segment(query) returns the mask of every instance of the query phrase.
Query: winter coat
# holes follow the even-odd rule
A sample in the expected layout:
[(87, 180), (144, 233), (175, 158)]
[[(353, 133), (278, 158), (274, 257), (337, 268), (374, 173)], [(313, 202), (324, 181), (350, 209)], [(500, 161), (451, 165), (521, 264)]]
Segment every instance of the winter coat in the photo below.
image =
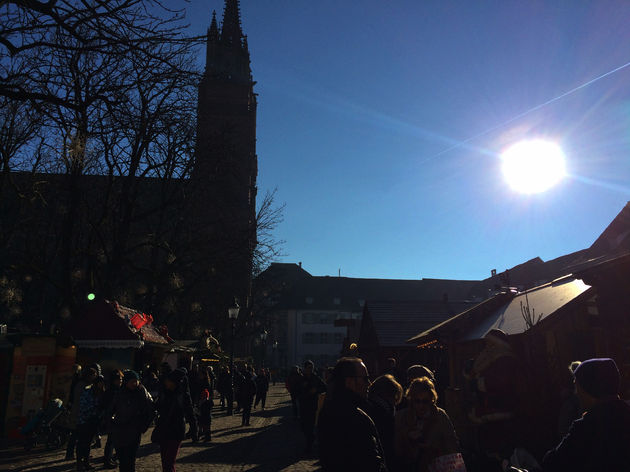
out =
[(190, 394), (184, 383), (179, 383), (174, 391), (164, 389), (156, 404), (158, 416), (155, 429), (152, 435), (152, 441), (157, 442), (168, 440), (182, 441), (186, 435), (186, 420), (190, 425), (193, 436), (196, 436), (197, 426), (191, 398)]
[(296, 384), (296, 391), (299, 402), (301, 417), (315, 415), (318, 405), (319, 394), (326, 392), (326, 386), (322, 379), (313, 373), (309, 376), (303, 375)]
[(433, 405), (428, 417), (418, 420), (411, 407), (398, 411), (395, 416), (395, 445), (396, 455), (399, 463), (411, 466), (412, 470), (427, 471), (430, 464), (438, 457), (459, 452), (459, 441), (449, 416), (443, 409)]
[(542, 464), (544, 472), (560, 472), (564, 471), (579, 472), (618, 471), (630, 469), (630, 406), (622, 400), (617, 398), (602, 401), (591, 408), (580, 418), (574, 421), (568, 433), (557, 447), (546, 454)]
[(77, 425), (87, 424), (97, 424), (100, 422), (102, 415), (102, 403), (98, 396), (95, 394), (92, 386), (85, 388), (79, 399), (79, 411)]
[(76, 383), (71, 393), (72, 402), (70, 406), (70, 416), (69, 425), (70, 429), (75, 429), (78, 423), (80, 407), (80, 399), (82, 395), (86, 389), (88, 385), (84, 379), (79, 379)]
[(252, 376), (248, 374), (243, 377), (239, 385), (238, 390), (238, 400), (243, 404), (251, 404), (256, 394), (257, 389), (255, 381), (250, 377)]
[(113, 401), (111, 413), (112, 417), (112, 432), (114, 445), (117, 447), (123, 447), (132, 444), (140, 439), (140, 436), (146, 431), (153, 420), (155, 413), (154, 405), (150, 395), (144, 386), (140, 385), (133, 391), (123, 387), (115, 396)]
[(256, 387), (256, 391), (259, 395), (264, 393), (268, 391), (269, 387), (269, 379), (264, 375), (258, 375), (255, 379)]
[(331, 472), (359, 471), (364, 472), (386, 472), (387, 468), (385, 462), (384, 455), (376, 427), (366, 412), (367, 405), (361, 397), (347, 390), (343, 390), (327, 396), (319, 415), (318, 424), (318, 433), (320, 462), (324, 471)]
[(389, 403), (378, 395), (371, 392), (368, 396), (367, 413), (373, 421), (377, 429), (385, 457), (388, 468), (393, 469), (392, 464), (394, 463), (395, 451), (394, 445), (395, 429), (395, 414), (396, 410), (394, 405)]

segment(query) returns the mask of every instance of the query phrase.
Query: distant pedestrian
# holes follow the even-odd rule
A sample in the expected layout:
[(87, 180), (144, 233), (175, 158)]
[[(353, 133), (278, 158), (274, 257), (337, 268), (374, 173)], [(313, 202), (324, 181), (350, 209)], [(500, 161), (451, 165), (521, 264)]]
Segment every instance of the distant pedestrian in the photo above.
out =
[(579, 401), (585, 413), (581, 418), (575, 420), (567, 434), (556, 448), (546, 453), (542, 464), (544, 472), (588, 472), (629, 470), (630, 464), (630, 406), (624, 401), (620, 399), (618, 393), (620, 381), (620, 376), (615, 360), (608, 358), (584, 360), (575, 371), (575, 380)]
[(175, 472), (175, 463), (180, 446), (186, 435), (186, 422), (189, 423), (193, 441), (197, 440), (197, 424), (187, 383), (186, 372), (183, 368), (179, 368), (169, 373), (165, 381), (165, 389), (163, 393), (158, 399), (156, 407), (158, 414), (155, 428), (151, 436), (151, 441), (160, 444), (160, 450), (163, 472)]
[(298, 366), (293, 366), (290, 372), (287, 377), (286, 381), (285, 386), (290, 395), (292, 406), (293, 414), (294, 418), (298, 419), (298, 387), (301, 382), (302, 375)]
[(198, 403), (198, 409), (199, 413), (198, 418), (199, 436), (204, 438), (205, 443), (211, 441), (212, 410), (214, 404), (212, 396), (212, 393), (207, 390), (203, 390), (200, 395), (200, 399)]
[(80, 398), (86, 388), (92, 384), (99, 374), (95, 368), (86, 368), (82, 370), (81, 379), (77, 381), (70, 395), (69, 407), (70, 409), (70, 419), (69, 424), (70, 434), (67, 446), (65, 460), (75, 460), (75, 451), (78, 435), (77, 427), (78, 423), (80, 406)]
[(247, 370), (242, 373), (242, 380), (241, 380), (238, 392), (238, 399), (242, 409), (242, 426), (249, 426), (252, 406), (256, 392), (256, 384), (250, 371)]
[(320, 394), (326, 392), (326, 386), (321, 378), (316, 375), (314, 371), (314, 365), (312, 361), (308, 360), (304, 363), (304, 371), (296, 387), (300, 416), (302, 430), (305, 436), (305, 446), (304, 453), (308, 454), (312, 451), (312, 447), (314, 440), (314, 429), (319, 397)]
[(366, 412), (369, 408), (366, 399), (369, 383), (368, 371), (360, 358), (340, 358), (335, 365), (324, 404), (320, 413), (318, 423), (319, 454), (322, 467), (325, 472), (343, 472), (350, 471), (373, 472), (387, 472), (387, 468), (381, 444), (376, 426)]
[(113, 453), (114, 448), (113, 443), (113, 434), (111, 428), (111, 417), (110, 413), (113, 407), (114, 398), (121, 388), (123, 380), (123, 373), (119, 370), (114, 370), (111, 374), (109, 383), (103, 396), (103, 409), (106, 414), (104, 421), (104, 428), (107, 434), (107, 441), (104, 450), (104, 462), (105, 468), (116, 468), (117, 462), (114, 460)]
[(255, 379), (256, 387), (256, 397), (254, 405), (254, 409), (260, 402), (263, 411), (265, 408), (266, 399), (269, 386), (269, 379), (265, 372), (265, 370), (261, 368), (258, 374)]
[(112, 409), (112, 431), (114, 443), (118, 457), (120, 472), (134, 472), (136, 456), (140, 444), (141, 436), (148, 428), (152, 422), (155, 415), (154, 405), (150, 395), (144, 386), (139, 383), (139, 374), (132, 370), (126, 370), (123, 374), (123, 386), (114, 399)]
[(103, 405), (102, 401), (105, 390), (105, 380), (100, 374), (89, 387), (87, 387), (80, 396), (79, 405), (79, 413), (77, 427), (77, 432), (78, 440), (76, 448), (76, 470), (80, 472), (94, 469), (89, 463), (89, 456), (91, 443), (97, 434), (103, 415)]
[(230, 372), (228, 368), (222, 367), (219, 372), (217, 380), (217, 390), (219, 394), (220, 406), (222, 410), (226, 408), (230, 393), (231, 385), (231, 381)]

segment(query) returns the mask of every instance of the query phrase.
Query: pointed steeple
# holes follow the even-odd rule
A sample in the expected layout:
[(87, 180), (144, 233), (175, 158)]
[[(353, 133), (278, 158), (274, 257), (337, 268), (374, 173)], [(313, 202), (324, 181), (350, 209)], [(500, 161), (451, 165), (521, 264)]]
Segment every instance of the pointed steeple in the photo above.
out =
[(210, 41), (214, 41), (218, 40), (219, 36), (218, 24), (217, 22), (216, 15), (216, 11), (213, 10), (212, 14), (212, 18), (210, 27), (208, 31), (208, 40)]
[(221, 41), (227, 44), (241, 46), (243, 34), (241, 28), (239, 0), (226, 0), (225, 3), (221, 36)]

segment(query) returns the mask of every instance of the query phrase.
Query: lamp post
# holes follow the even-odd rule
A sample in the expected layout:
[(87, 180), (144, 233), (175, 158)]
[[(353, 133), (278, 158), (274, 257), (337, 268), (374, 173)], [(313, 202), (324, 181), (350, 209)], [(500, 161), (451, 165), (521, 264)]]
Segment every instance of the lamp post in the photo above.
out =
[(266, 346), (266, 341), (268, 334), (266, 330), (262, 330), (264, 331), (260, 333), (261, 344), (262, 346), (262, 352), (261, 367), (265, 367)]
[(233, 415), (234, 383), (234, 360), (235, 326), (235, 322), (238, 316), (239, 311), (240, 307), (235, 300), (234, 306), (228, 308), (228, 316), (231, 321), (231, 340), (230, 363), (230, 388), (228, 394), (228, 402), (227, 415)]
[(278, 342), (276, 339), (272, 344), (272, 369), (274, 370), (273, 375), (273, 385), (275, 386), (276, 379), (277, 375), (277, 366), (278, 362), (277, 361), (277, 354)]

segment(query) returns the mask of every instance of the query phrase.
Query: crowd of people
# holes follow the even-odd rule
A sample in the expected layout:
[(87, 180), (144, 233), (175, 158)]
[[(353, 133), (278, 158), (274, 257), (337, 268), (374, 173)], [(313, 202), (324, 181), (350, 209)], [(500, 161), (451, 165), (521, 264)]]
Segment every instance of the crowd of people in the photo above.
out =
[[(305, 453), (310, 453), (316, 436), (320, 462), (324, 471), (365, 471), (428, 472), (482, 470), (544, 472), (630, 470), (630, 402), (619, 397), (620, 373), (614, 359), (602, 358), (571, 362), (563, 386), (561, 406), (553, 414), (557, 419), (557, 442), (547, 444), (546, 453), (537, 458), (521, 446), (527, 442), (526, 428), (518, 424), (529, 412), (519, 401), (526, 388), (523, 384), (527, 379), (516, 355), (500, 330), (491, 330), (486, 337), (486, 346), (478, 356), (467, 364), (463, 372), (471, 398), (467, 419), (475, 431), (474, 443), (464, 449), (449, 415), (438, 403), (438, 389), (433, 371), (423, 365), (411, 365), (402, 376), (397, 372), (395, 359), (390, 359), (387, 368), (372, 380), (363, 361), (356, 357), (340, 358), (334, 367), (323, 371), (322, 379), (314, 372), (312, 362), (307, 361), (302, 370), (295, 366), (287, 377), (286, 387), (291, 397), (294, 417), (298, 418), (304, 434)], [(486, 461), (481, 463), (474, 458), (484, 454)], [(535, 397), (531, 403), (543, 407)]]
[[(66, 450), (66, 460), (76, 460), (76, 470), (80, 472), (94, 469), (89, 459), (91, 450), (101, 447), (101, 435), (108, 435), (103, 452), (105, 468), (118, 468), (122, 472), (133, 472), (142, 435), (154, 424), (150, 441), (159, 445), (163, 472), (174, 472), (176, 460), (182, 441), (188, 437), (194, 442), (210, 442), (212, 438), (212, 411), (214, 404), (214, 391), (219, 392), (222, 410), (233, 395), (227, 392), (232, 377), (228, 368), (222, 368), (217, 378), (212, 367), (194, 366), (190, 371), (183, 367), (174, 369), (166, 362), (159, 369), (147, 366), (142, 376), (134, 370), (113, 370), (105, 377), (98, 363), (83, 367), (76, 365), (68, 400), (68, 428), (70, 432)], [(251, 409), (260, 405), (264, 411), (269, 383), (269, 373), (267, 369), (259, 369), (258, 375), (254, 375), (252, 367), (245, 365), (233, 373), (235, 398), (237, 402), (237, 412), (242, 412), (242, 426), (249, 426)]]
[[(470, 459), (470, 449), (463, 450), (460, 437), (440, 398), (434, 371), (423, 365), (413, 365), (400, 373), (393, 357), (378, 377), (371, 377), (365, 364), (359, 357), (343, 357), (319, 375), (312, 361), (306, 361), (301, 369), (295, 365), (288, 374), (285, 385), (291, 397), (291, 413), (304, 434), (304, 454), (311, 455), (317, 450), (323, 471), (428, 472), (486, 470), (518, 471), (523, 466), (530, 472), (626, 470), (630, 467), (630, 404), (619, 397), (620, 375), (615, 360), (607, 358), (573, 362), (567, 369), (566, 379), (562, 379), (562, 402), (557, 412), (558, 443), (538, 460), (519, 447), (524, 436), (519, 436), (518, 395), (522, 381), (518, 361), (502, 333), (495, 329), (486, 335), (486, 348), (463, 369), (473, 401), (467, 406), (468, 420), (477, 427), (474, 448), (492, 459), (494, 469), (481, 467)], [(91, 470), (90, 450), (101, 445), (101, 435), (108, 435), (103, 452), (106, 467), (133, 472), (141, 437), (154, 423), (150, 441), (159, 445), (163, 471), (175, 471), (175, 463), (182, 441), (187, 437), (194, 441), (212, 441), (212, 413), (216, 391), (220, 410), (230, 414), (233, 401), (243, 427), (249, 426), (252, 408), (265, 408), (271, 378), (267, 370), (244, 365), (232, 372), (225, 366), (216, 375), (211, 367), (171, 368), (166, 362), (158, 369), (146, 369), (141, 375), (132, 370), (114, 370), (104, 376), (98, 363), (77, 368), (69, 396), (70, 434), (65, 459), (76, 460), (77, 471)]]

